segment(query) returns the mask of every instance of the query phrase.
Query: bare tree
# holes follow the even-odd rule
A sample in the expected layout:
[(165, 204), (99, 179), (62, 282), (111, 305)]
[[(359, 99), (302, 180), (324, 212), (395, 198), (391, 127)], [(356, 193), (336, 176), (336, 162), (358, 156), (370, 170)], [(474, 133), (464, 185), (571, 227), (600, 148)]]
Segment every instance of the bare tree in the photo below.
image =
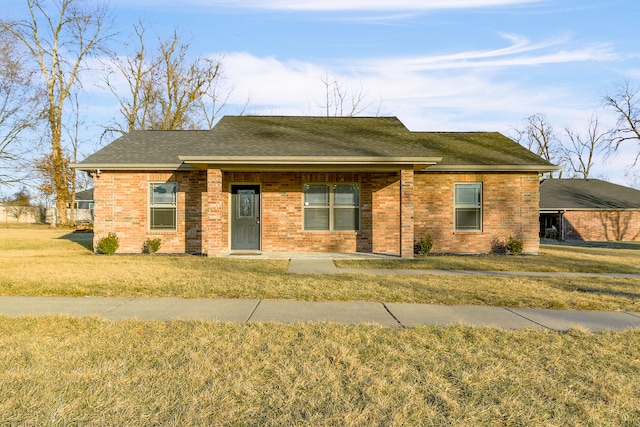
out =
[[(119, 101), (123, 122), (117, 121), (107, 128), (106, 132), (124, 133), (138, 129), (159, 129), (164, 130), (177, 129), (200, 128), (208, 122), (208, 114), (203, 118), (202, 102), (207, 95), (218, 101), (222, 99), (216, 90), (221, 66), (221, 62), (199, 56), (193, 61), (189, 60), (189, 44), (182, 42), (179, 35), (175, 33), (167, 40), (160, 40), (157, 52), (150, 53), (147, 48), (144, 25), (140, 23), (134, 27), (137, 46), (127, 46), (127, 57), (113, 57), (113, 68), (105, 83)], [(125, 92), (116, 86), (111, 76), (115, 74), (124, 78), (128, 86)], [(215, 106), (212, 114), (216, 114)]]
[(22, 179), (18, 172), (21, 168), (23, 159), (22, 152), (24, 148), (21, 140), (27, 131), (34, 128), (38, 121), (39, 117), (40, 99), (38, 90), (32, 79), (32, 72), (26, 69), (21, 60), (21, 53), (16, 45), (16, 41), (8, 32), (0, 30), (0, 184), (14, 183)]
[(28, 19), (1, 23), (2, 28), (21, 41), (40, 73), (46, 91), (45, 112), (50, 140), (50, 150), (44, 163), (49, 167), (42, 169), (51, 173), (51, 181), (56, 200), (56, 205), (60, 222), (68, 223), (66, 207), (70, 199), (70, 185), (69, 158), (65, 155), (62, 142), (64, 105), (70, 93), (79, 82), (79, 74), (83, 65), (88, 57), (105, 51), (104, 44), (112, 35), (107, 32), (107, 12), (104, 6), (95, 6), (85, 9), (87, 3), (80, 0), (26, 0), (29, 14)]
[[(524, 127), (516, 129), (517, 135), (516, 140), (528, 149), (544, 159), (556, 164), (563, 165), (559, 140), (551, 124), (543, 114), (536, 114), (524, 119)], [(562, 177), (562, 171), (559, 171), (559, 177)], [(550, 177), (554, 177), (551, 173)]]
[(374, 105), (374, 102), (368, 100), (361, 82), (357, 88), (351, 88), (343, 84), (326, 74), (322, 79), (322, 83), (325, 89), (325, 98), (323, 102), (320, 106), (325, 116), (340, 116), (353, 117), (362, 114)]
[(605, 105), (611, 108), (618, 116), (617, 123), (613, 138), (611, 140), (611, 146), (615, 151), (624, 143), (628, 141), (635, 141), (637, 148), (637, 153), (631, 167), (635, 167), (640, 159), (640, 94), (638, 89), (631, 86), (630, 82), (625, 80), (618, 85), (614, 93), (604, 97), (604, 101)]
[(565, 132), (568, 138), (568, 143), (561, 145), (562, 154), (569, 171), (576, 177), (580, 177), (584, 179), (588, 179), (594, 162), (594, 156), (598, 154), (602, 154), (606, 155), (609, 148), (609, 144), (611, 131), (601, 129), (598, 117), (594, 113), (589, 120), (587, 130), (587, 136), (583, 137), (569, 127), (565, 127)]
[[(233, 94), (233, 90), (227, 86), (223, 72), (220, 68), (215, 79), (204, 94), (197, 102), (200, 117), (205, 128), (211, 130), (215, 125), (217, 120), (228, 105)], [(243, 115), (250, 102), (250, 98), (247, 98), (242, 107), (238, 115)]]
[[(159, 58), (153, 62), (148, 57), (144, 38), (145, 30), (141, 22), (139, 25), (133, 25), (138, 44), (132, 52), (130, 43), (125, 43), (126, 56), (113, 56), (110, 64), (111, 68), (104, 81), (119, 103), (120, 112), (125, 122), (123, 123), (116, 121), (106, 128), (106, 132), (113, 132), (122, 134), (137, 129), (145, 129), (149, 127), (147, 123), (149, 107), (157, 96), (152, 79), (150, 75), (154, 69), (160, 65)], [(115, 74), (125, 78), (128, 88), (127, 95), (120, 94), (118, 89), (111, 80), (111, 76)]]

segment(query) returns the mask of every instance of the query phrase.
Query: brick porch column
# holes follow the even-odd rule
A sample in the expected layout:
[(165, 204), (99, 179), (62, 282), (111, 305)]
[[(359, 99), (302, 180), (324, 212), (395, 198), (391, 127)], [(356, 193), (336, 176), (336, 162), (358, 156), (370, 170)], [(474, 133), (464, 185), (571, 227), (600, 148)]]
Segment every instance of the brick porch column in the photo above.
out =
[(400, 256), (403, 258), (414, 258), (414, 203), (413, 199), (414, 189), (414, 171), (411, 169), (402, 169), (400, 172)]
[(209, 256), (219, 256), (223, 250), (227, 249), (227, 244), (225, 236), (223, 236), (224, 202), (223, 198), (224, 196), (222, 186), (222, 171), (218, 169), (207, 169), (207, 192), (203, 198), (202, 214), (203, 238), (203, 247)]

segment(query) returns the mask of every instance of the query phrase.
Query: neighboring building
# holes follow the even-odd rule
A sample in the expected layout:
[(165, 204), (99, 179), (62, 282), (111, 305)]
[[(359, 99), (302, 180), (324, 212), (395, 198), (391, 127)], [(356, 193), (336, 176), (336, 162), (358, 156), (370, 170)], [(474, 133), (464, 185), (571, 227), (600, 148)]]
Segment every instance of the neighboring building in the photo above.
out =
[(625, 241), (640, 240), (640, 191), (635, 189), (595, 179), (547, 179), (542, 182), (540, 188), (540, 236), (545, 237), (557, 233), (560, 240), (608, 241)]
[(93, 188), (81, 191), (75, 193), (75, 209), (84, 209), (93, 210), (94, 207)]
[(92, 223), (93, 221), (94, 202), (93, 195), (93, 188), (81, 191), (75, 193), (74, 224), (83, 224)]
[(139, 252), (146, 238), (161, 237), (163, 251), (175, 253), (205, 253), (213, 257), (235, 251), (358, 252), (392, 253), (411, 259), (415, 241), (429, 233), (434, 238), (433, 252), (488, 253), (496, 239), (504, 241), (511, 235), (524, 240), (524, 252), (538, 252), (539, 174), (558, 169), (500, 133), (411, 132), (395, 117), (352, 118), (340, 117), (290, 117), (226, 116), (210, 131), (132, 131), (73, 167), (94, 174), (94, 230), (96, 240), (113, 231), (120, 237), (120, 252)]

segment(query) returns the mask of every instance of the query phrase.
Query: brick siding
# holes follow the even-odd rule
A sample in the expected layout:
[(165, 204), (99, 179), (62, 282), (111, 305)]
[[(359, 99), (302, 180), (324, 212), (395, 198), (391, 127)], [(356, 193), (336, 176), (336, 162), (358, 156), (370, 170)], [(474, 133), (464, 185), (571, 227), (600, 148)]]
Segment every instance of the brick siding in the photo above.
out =
[[(523, 252), (537, 253), (539, 248), (539, 181), (537, 173), (523, 174), (493, 173), (489, 174), (448, 173), (420, 173), (415, 175), (415, 236), (417, 240), (430, 233), (433, 239), (432, 253), (491, 253), (493, 241), (504, 242), (511, 236), (524, 240)], [(454, 184), (466, 182), (482, 183), (482, 231), (455, 231), (454, 222)]]
[[(410, 170), (386, 173), (290, 172), (223, 172), (212, 169), (207, 171), (149, 172), (104, 171), (94, 181), (95, 216), (94, 229), (96, 240), (112, 231), (117, 233), (121, 244), (119, 253), (140, 253), (146, 238), (160, 237), (162, 241), (160, 252), (173, 253), (207, 253), (212, 257), (229, 250), (229, 234), (230, 188), (232, 184), (261, 184), (261, 249), (265, 251), (372, 252), (401, 254), (405, 257), (413, 257), (413, 241), (429, 232), (434, 238), (433, 252), (462, 252), (477, 253), (490, 252), (493, 239), (506, 240), (509, 235), (524, 239), (526, 252), (538, 252), (538, 174), (475, 174), (415, 173)], [(303, 187), (304, 183), (360, 183), (360, 231), (303, 231)], [(483, 232), (461, 233), (453, 231), (453, 190), (455, 182), (483, 182)], [(178, 185), (177, 231), (150, 231), (148, 221), (149, 182), (177, 181)], [(400, 199), (405, 203), (401, 210)]]
[(564, 240), (601, 241), (629, 241), (640, 240), (640, 211), (566, 211), (564, 214)]
[[(171, 253), (194, 253), (203, 252), (202, 237), (203, 222), (202, 217), (203, 195), (206, 195), (206, 172), (117, 172), (103, 171), (100, 176), (94, 178), (94, 244), (100, 238), (105, 236), (110, 232), (115, 232), (118, 236), (120, 243), (119, 253), (141, 253), (143, 245), (147, 238), (161, 238), (160, 252)], [(177, 203), (177, 231), (149, 231), (149, 182), (176, 181), (178, 186)]]

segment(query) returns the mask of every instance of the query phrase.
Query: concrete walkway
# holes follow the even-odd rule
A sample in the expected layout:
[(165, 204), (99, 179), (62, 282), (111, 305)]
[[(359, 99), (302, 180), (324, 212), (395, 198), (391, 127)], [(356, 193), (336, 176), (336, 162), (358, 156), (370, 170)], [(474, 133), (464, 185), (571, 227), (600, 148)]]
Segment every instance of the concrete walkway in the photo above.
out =
[(350, 302), (318, 302), (283, 300), (143, 298), (71, 297), (19, 297), (5, 296), (0, 298), (0, 315), (15, 316), (66, 315), (80, 317), (95, 316), (110, 320), (130, 319), (167, 321), (172, 320), (204, 320), (240, 323), (275, 322), (288, 324), (302, 322), (334, 322), (348, 324), (372, 323), (390, 327), (408, 327), (420, 325), (446, 326), (459, 324), (509, 329), (542, 328), (559, 331), (564, 331), (574, 327), (580, 327), (591, 331), (620, 330), (640, 327), (640, 313), (630, 312), (606, 312), (472, 306), (448, 306), (424, 304), (389, 303), (360, 301)]
[(296, 254), (292, 253), (264, 253), (261, 257), (275, 259), (289, 259), (288, 273), (297, 274), (357, 274), (380, 275), (480, 275), (522, 277), (589, 277), (596, 278), (600, 277), (629, 278), (640, 279), (640, 274), (608, 273), (559, 272), (539, 272), (505, 271), (463, 270), (388, 269), (337, 268), (333, 259), (355, 259), (390, 258), (397, 259), (397, 257), (377, 254), (369, 254), (365, 257), (361, 254), (307, 253)]

